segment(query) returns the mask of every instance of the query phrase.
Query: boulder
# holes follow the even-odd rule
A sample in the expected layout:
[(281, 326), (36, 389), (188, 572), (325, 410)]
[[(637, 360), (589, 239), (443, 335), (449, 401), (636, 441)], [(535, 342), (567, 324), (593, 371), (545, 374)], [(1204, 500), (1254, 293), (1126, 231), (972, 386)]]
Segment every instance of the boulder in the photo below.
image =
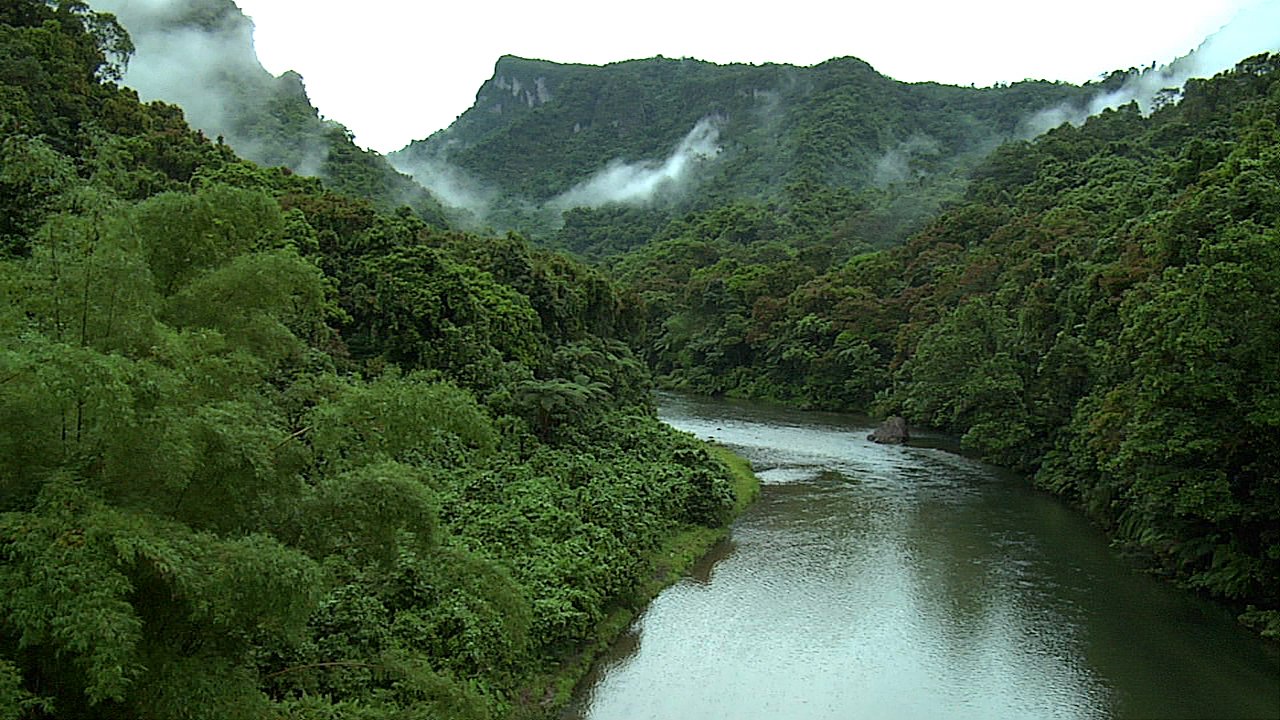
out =
[(868, 436), (868, 440), (878, 443), (891, 444), (902, 444), (907, 442), (910, 437), (905, 419), (899, 416), (891, 416), (885, 420)]

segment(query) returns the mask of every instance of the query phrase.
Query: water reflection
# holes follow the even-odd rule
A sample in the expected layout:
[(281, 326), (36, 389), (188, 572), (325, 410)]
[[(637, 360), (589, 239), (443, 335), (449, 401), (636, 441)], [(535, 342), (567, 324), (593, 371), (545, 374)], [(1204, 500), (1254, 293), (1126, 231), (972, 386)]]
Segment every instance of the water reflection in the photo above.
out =
[(766, 486), (760, 500), (735, 526), (731, 541), (719, 547), (688, 577), (658, 597), (599, 670), (570, 715), (598, 720), (656, 718), (940, 718), (1267, 717), (1280, 715), (1280, 667), (1275, 652), (1236, 628), (1220, 611), (1132, 572), (1114, 557), (1096, 531), (1063, 505), (973, 460), (932, 447), (886, 447), (865, 441), (871, 423), (851, 416), (807, 414), (742, 403), (713, 403), (665, 397), (663, 419), (682, 429), (732, 445), (752, 460)]

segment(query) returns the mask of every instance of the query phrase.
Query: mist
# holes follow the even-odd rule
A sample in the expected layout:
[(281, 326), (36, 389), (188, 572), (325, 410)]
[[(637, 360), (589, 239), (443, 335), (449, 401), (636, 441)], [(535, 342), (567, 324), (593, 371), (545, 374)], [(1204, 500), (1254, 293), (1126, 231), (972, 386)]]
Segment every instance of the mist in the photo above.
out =
[(1090, 116), (1135, 102), (1145, 116), (1161, 106), (1181, 99), (1181, 92), (1187, 81), (1194, 78), (1208, 78), (1232, 68), (1242, 60), (1261, 53), (1280, 51), (1280, 0), (1264, 0), (1257, 4), (1243, 9), (1225, 26), (1188, 54), (1160, 67), (1155, 66), (1130, 76), (1118, 90), (1099, 94), (1084, 108), (1060, 106), (1041, 111), (1026, 123), (1027, 137), (1034, 136), (1065, 123), (1080, 125)]
[(225, 104), (209, 85), (220, 75), (237, 75), (253, 69), (244, 61), (243, 48), (247, 42), (251, 47), (250, 28), (239, 29), (226, 22), (215, 32), (207, 32), (178, 26), (182, 15), (177, 3), (166, 0), (91, 0), (95, 9), (114, 13), (129, 33), (136, 47), (125, 74), (124, 83), (134, 88), (145, 101), (160, 100), (182, 106), (189, 123), (211, 134), (222, 134), (230, 128)]
[(660, 197), (677, 195), (684, 190), (694, 167), (700, 162), (714, 159), (721, 151), (719, 144), (719, 126), (723, 119), (708, 117), (699, 121), (666, 159), (660, 161), (650, 160), (634, 162), (615, 160), (586, 180), (551, 200), (547, 206), (562, 210), (577, 207), (597, 207), (612, 203), (637, 205), (650, 202)]
[(943, 150), (937, 140), (927, 135), (915, 134), (883, 154), (875, 163), (872, 169), (872, 182), (877, 188), (915, 180), (927, 174), (919, 165), (923, 162), (939, 157)]
[(269, 137), (276, 123), (265, 108), (251, 102), (283, 93), (306, 93), (296, 73), (275, 78), (261, 66), (253, 49), (252, 22), (237, 12), (228, 12), (214, 18), (200, 17), (206, 28), (192, 27), (191, 3), (180, 0), (90, 0), (95, 10), (114, 13), (129, 33), (137, 49), (125, 72), (124, 83), (136, 90), (143, 101), (159, 100), (181, 106), (188, 123), (211, 137), (222, 137), (240, 155), (263, 165), (283, 165), (301, 174), (321, 176), (328, 159), (329, 146), (323, 137)]
[(396, 170), (411, 177), (435, 196), (453, 213), (452, 220), (460, 226), (472, 229), (509, 226), (513, 215), (525, 219), (533, 218), (549, 227), (559, 227), (563, 211), (580, 207), (592, 208), (610, 204), (640, 205), (665, 199), (675, 199), (689, 188), (696, 167), (717, 157), (721, 151), (719, 143), (721, 118), (712, 116), (700, 120), (665, 158), (632, 162), (617, 159), (570, 189), (543, 203), (502, 193), (501, 189), (485, 183), (449, 161), (446, 146), (428, 155), (418, 148), (413, 153), (407, 149), (389, 154), (387, 158)]
[(471, 216), (471, 224), (478, 224), (487, 218), (499, 192), (495, 189), (487, 186), (455, 165), (450, 164), (444, 156), (417, 157), (403, 151), (386, 156), (393, 168), (409, 176), (435, 196), (441, 203), (450, 208), (464, 211)]

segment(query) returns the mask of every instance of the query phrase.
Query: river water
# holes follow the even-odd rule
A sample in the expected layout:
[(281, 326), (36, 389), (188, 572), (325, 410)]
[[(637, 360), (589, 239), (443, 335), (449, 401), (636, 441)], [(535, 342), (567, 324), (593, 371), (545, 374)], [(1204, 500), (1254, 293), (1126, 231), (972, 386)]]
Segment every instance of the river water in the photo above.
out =
[(763, 483), (761, 499), (734, 525), (730, 536), (685, 578), (659, 595), (584, 683), (566, 718), (610, 720), (975, 718), (1280, 718), (1280, 651), (1238, 626), (1228, 612), (1136, 571), (1112, 551), (1099, 531), (1061, 501), (1029, 488), (1026, 481), (945, 449), (945, 440), (925, 438), (909, 447), (876, 445), (864, 440), (872, 425), (856, 416), (802, 412), (758, 404), (663, 395), (660, 416), (676, 427), (725, 444), (750, 459)]

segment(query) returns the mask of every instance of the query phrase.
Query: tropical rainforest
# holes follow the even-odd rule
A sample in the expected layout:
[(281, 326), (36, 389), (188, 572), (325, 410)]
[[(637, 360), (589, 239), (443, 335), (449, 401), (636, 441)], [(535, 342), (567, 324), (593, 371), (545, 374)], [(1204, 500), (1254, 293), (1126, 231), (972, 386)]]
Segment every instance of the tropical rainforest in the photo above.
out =
[(503, 57), (471, 108), (452, 127), (393, 155), (393, 162), (434, 153), (501, 189), (499, 196), (549, 200), (574, 194), (573, 168), (609, 168), (606, 157), (660, 157), (698, 117), (719, 118), (716, 152), (695, 163), (683, 185), (638, 204), (621, 196), (565, 209), (541, 240), (596, 262), (638, 298), (645, 319), (637, 349), (664, 386), (705, 394), (771, 399), (805, 407), (902, 415), (914, 424), (945, 430), (986, 459), (1026, 473), (1035, 484), (1077, 503), (1139, 561), (1191, 588), (1235, 605), (1244, 621), (1272, 638), (1280, 635), (1280, 348), (1280, 57), (1266, 54), (1245, 59), (1228, 72), (1157, 92), (1144, 106), (1130, 102), (1036, 135), (1036, 124), (1090, 104), (1088, 99), (1167, 78), (1153, 69), (1117, 71), (1086, 87), (1030, 82), (980, 89), (897, 83), (851, 57), (810, 67), (730, 66), (661, 58), (590, 68)]
[[(560, 704), (602, 638), (750, 500), (750, 479), (732, 458), (658, 422), (652, 387), (778, 400), (807, 407), (892, 413), (961, 436), (966, 447), (1078, 505), (1148, 567), (1230, 606), (1263, 635), (1280, 636), (1280, 56), (1259, 55), (1214, 78), (1192, 81), (1150, 114), (1131, 104), (1037, 135), (1037, 110), (1076, 107), (1138, 74), (1120, 71), (1089, 87), (1034, 82), (984, 89), (896, 83), (851, 57), (811, 68), (726, 66), (660, 58), (594, 69), (506, 57), (456, 126), (393, 155), (391, 163), (421, 180), (447, 163), (478, 203), (448, 207), (315, 113), (296, 76), (263, 80), (251, 66), (223, 78), (244, 111), (224, 133), (192, 129), (179, 106), (142, 101), (123, 81), (134, 42), (115, 17), (78, 0), (15, 0), (0, 5), (0, 632), (0, 718), (541, 718)], [(566, 205), (587, 173), (696, 146), (682, 175), (645, 203), (608, 196)], [(245, 35), (232, 3), (201, 0), (167, 21)], [(318, 140), (327, 148), (317, 178), (303, 165)], [(550, 136), (543, 155), (523, 151)]]
[(187, 126), (176, 106), (142, 103), (116, 83), (131, 43), (114, 19), (77, 2), (22, 1), (0, 9), (0, 450), (0, 718), (483, 718), (538, 714), (555, 702), (601, 625), (640, 603), (693, 539), (704, 543), (725, 523), (745, 485), (702, 444), (657, 422), (647, 370), (627, 345), (643, 320), (602, 272), (512, 237), (482, 239), (431, 226), (409, 208), (392, 213), (283, 169), (258, 167)]
[(1181, 100), (1144, 117), (1133, 104), (1051, 131), (1036, 140), (1005, 144), (975, 168), (964, 195), (902, 245), (870, 252), (847, 246), (814, 253), (803, 213), (740, 203), (686, 216), (660, 229), (649, 244), (611, 261), (616, 275), (642, 298), (647, 311), (644, 355), (666, 384), (699, 392), (780, 399), (807, 407), (873, 410), (958, 434), (966, 446), (992, 461), (1024, 471), (1040, 486), (1072, 499), (1113, 533), (1118, 543), (1193, 588), (1241, 605), (1245, 619), (1275, 638), (1280, 629), (1280, 309), (1280, 55), (1251, 57), (1217, 78), (1188, 82)]
[[(796, 202), (822, 208), (816, 219), (826, 230), (877, 246), (900, 243), (947, 200), (956, 199), (972, 166), (1001, 142), (1034, 133), (1039, 111), (1057, 107), (1079, 109), (1101, 88), (1033, 80), (991, 88), (965, 88), (928, 83), (910, 84), (887, 78), (856, 57), (838, 58), (810, 68), (781, 65), (721, 65), (690, 59), (655, 58), (622, 62), (602, 67), (560, 64), (507, 56), (498, 60), (493, 77), (480, 88), (476, 103), (446, 129), (390, 155), (392, 163), (432, 187), (463, 195), (452, 217), (456, 224), (510, 228), (592, 259), (644, 244), (653, 227), (694, 210), (710, 210), (737, 200)], [(640, 209), (609, 176), (654, 172), (667, 175)], [(583, 172), (599, 172), (596, 182), (583, 182)], [(654, 169), (653, 158), (665, 158), (665, 166)], [(619, 218), (619, 204), (634, 211)]]

